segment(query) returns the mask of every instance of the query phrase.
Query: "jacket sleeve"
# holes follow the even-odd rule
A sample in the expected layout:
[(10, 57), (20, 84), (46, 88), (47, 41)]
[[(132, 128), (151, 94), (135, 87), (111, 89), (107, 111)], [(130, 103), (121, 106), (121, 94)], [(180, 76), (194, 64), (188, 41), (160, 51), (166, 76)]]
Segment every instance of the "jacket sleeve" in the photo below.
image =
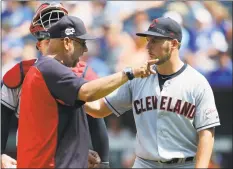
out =
[(109, 162), (109, 140), (106, 125), (103, 118), (94, 118), (89, 115), (87, 115), (88, 119), (89, 128), (92, 142), (93, 149), (98, 153), (101, 159), (101, 162)]
[(14, 115), (14, 111), (11, 109), (2, 104), (1, 105), (1, 154), (3, 154), (4, 153), (6, 148), (6, 144), (8, 139), (9, 132), (11, 119), (12, 119), (12, 115)]

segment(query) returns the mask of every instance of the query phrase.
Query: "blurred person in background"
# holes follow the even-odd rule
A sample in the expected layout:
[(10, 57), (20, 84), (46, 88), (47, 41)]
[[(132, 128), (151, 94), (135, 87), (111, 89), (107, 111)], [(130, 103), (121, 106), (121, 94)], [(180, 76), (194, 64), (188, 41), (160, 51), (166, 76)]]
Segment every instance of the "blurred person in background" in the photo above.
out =
[[(147, 15), (144, 11), (152, 8), (161, 6), (165, 2), (151, 2), (147, 1), (146, 3), (142, 2), (119, 2), (100, 0), (93, 2), (94, 16), (98, 18), (98, 20), (94, 20), (92, 26), (93, 30), (99, 32), (102, 36), (100, 40), (99, 47), (100, 52), (98, 57), (102, 59), (105, 64), (110, 68), (111, 72), (115, 72), (127, 65), (135, 66), (145, 61), (145, 56), (138, 57), (142, 51), (137, 49), (143, 49), (137, 45), (141, 45), (145, 44), (145, 40), (132, 39), (131, 35), (138, 30), (134, 29), (142, 29), (148, 26), (150, 22)], [(127, 20), (131, 20), (131, 18), (135, 18), (133, 25), (130, 25), (131, 28), (125, 29), (124, 25)], [(139, 58), (132, 61), (130, 59), (132, 55), (138, 55), (134, 57)]]
[(20, 57), (22, 52), (21, 48), (11, 47), (10, 50), (6, 48), (2, 50), (1, 55), (2, 67), (1, 69), (2, 79), (3, 77), (7, 71), (13, 67), (14, 65), (18, 63), (19, 62), (17, 62), (15, 57)]
[(161, 7), (163, 6), (165, 2), (163, 1), (124, 1), (107, 1), (106, 7), (104, 12), (107, 20), (111, 20), (113, 18), (118, 22), (123, 22), (130, 18), (135, 12), (140, 11), (153, 10), (156, 12), (158, 11), (154, 10), (157, 8), (159, 11), (159, 7)]
[(35, 45), (33, 41), (27, 41), (24, 46), (22, 53), (21, 59), (22, 61), (24, 60), (37, 59), (37, 51), (35, 47)]
[[(130, 37), (132, 38), (133, 42), (131, 49), (129, 47), (128, 50), (129, 51), (121, 53), (118, 58), (116, 68), (117, 71), (121, 70), (125, 67), (127, 66), (132, 67), (140, 65), (140, 64), (145, 62), (149, 57), (148, 58), (148, 53), (145, 47), (146, 43), (146, 39), (140, 38), (137, 36), (135, 36), (136, 31), (140, 31), (145, 30), (145, 28), (149, 26), (150, 24), (147, 13), (143, 11), (138, 11), (134, 13), (133, 20), (132, 31), (129, 31), (131, 36)], [(132, 58), (133, 56), (133, 60), (132, 62)]]
[(220, 51), (224, 52), (228, 50), (228, 45), (226, 39), (224, 35), (220, 30), (215, 27), (214, 26), (213, 18), (209, 12), (204, 6), (202, 3), (194, 1), (190, 1), (188, 2), (187, 2), (193, 13), (194, 17), (196, 21), (195, 29), (193, 29), (196, 35), (194, 43), (196, 48), (195, 55), (195, 59), (197, 63), (198, 69), (202, 69), (202, 72), (205, 74), (216, 69), (217, 65), (216, 61), (210, 57), (215, 55)]
[(215, 87), (220, 88), (218, 87), (231, 88), (232, 86), (232, 62), (230, 57), (227, 52), (220, 52), (216, 55), (216, 59), (218, 63), (217, 69), (212, 71), (207, 74), (207, 78), (212, 87)]
[[(110, 69), (110, 73), (118, 71), (116, 70), (117, 62), (120, 56), (121, 55), (126, 54), (124, 53), (130, 54), (134, 46), (134, 44), (133, 40), (127, 32), (123, 32), (122, 29), (122, 24), (121, 22), (117, 22), (113, 20), (114, 21), (106, 21), (104, 25), (103, 26), (104, 34), (100, 41), (101, 41), (100, 46), (100, 58), (107, 64)], [(102, 48), (103, 46), (103, 50)]]
[(97, 42), (89, 42), (87, 45), (87, 46), (90, 50), (89, 49), (88, 53), (84, 53), (82, 57), (80, 57), (80, 61), (82, 61), (86, 62), (88, 66), (90, 66), (93, 70), (99, 77), (103, 77), (108, 75), (111, 74), (111, 71), (109, 67), (99, 56), (100, 52), (99, 47), (100, 49), (100, 44), (98, 43), (100, 39), (97, 40)]
[[(10, 23), (6, 23), (2, 25), (2, 63), (2, 78), (6, 71), (8, 70), (14, 66), (17, 62), (17, 61), (20, 57), (22, 53), (24, 44), (23, 40), (20, 38), (11, 33), (11, 26), (8, 24)], [(14, 33), (17, 34), (17, 32)]]
[(12, 28), (11, 33), (15, 35), (15, 37), (20, 36), (24, 36), (24, 35), (29, 33), (28, 30), (28, 26), (29, 28), (31, 21), (32, 16), (33, 18), (33, 11), (30, 7), (26, 6), (28, 5), (28, 2), (22, 1), (5, 1), (5, 6), (2, 13), (2, 24), (9, 24), (11, 27)]
[(89, 1), (61, 1), (65, 6), (69, 12), (69, 15), (72, 16), (77, 16), (84, 21), (84, 23), (86, 26), (88, 31), (91, 32), (93, 31), (90, 28), (91, 25), (93, 21), (93, 11), (91, 3), (93, 2)]
[(98, 0), (94, 1), (91, 1), (92, 9), (93, 9), (92, 18), (93, 16), (93, 21), (91, 27), (94, 31), (97, 31), (100, 35), (103, 31), (101, 29), (102, 25), (106, 24), (105, 23), (106, 17), (104, 12), (107, 2), (106, 0)]
[(163, 17), (169, 17), (174, 20), (179, 24), (181, 25), (182, 31), (182, 39), (181, 46), (179, 52), (181, 59), (182, 60), (184, 60), (185, 55), (188, 50), (188, 45), (190, 40), (190, 36), (186, 28), (184, 27), (183, 20), (182, 16), (177, 12), (173, 11), (168, 11), (163, 14)]
[[(2, 111), (1, 126), (2, 130), (1, 135), (1, 151), (2, 155), (1, 162), (3, 168), (14, 167), (11, 165), (17, 165), (16, 160), (4, 154), (6, 146), (9, 130), (10, 121), (14, 112), (18, 118), (18, 107), (19, 99), (21, 91), (21, 84), (25, 75), (30, 67), (33, 63), (34, 65), (35, 59), (31, 60), (28, 59), (36, 58), (36, 53), (35, 46), (29, 40), (24, 46), (22, 53), (22, 60), (28, 60), (19, 64), (18, 64), (12, 69), (8, 71), (6, 75), (3, 79), (2, 94), (3, 94), (1, 103)], [(33, 18), (30, 28), (32, 35), (36, 37), (38, 41), (37, 40), (36, 48), (41, 52), (42, 56), (46, 55), (49, 40), (46, 39), (46, 30), (51, 26), (50, 24), (57, 22), (60, 18), (67, 14), (68, 14), (65, 8), (61, 4), (57, 3), (42, 3)], [(102, 119), (95, 119), (88, 115), (88, 120), (91, 137), (92, 141), (92, 145), (95, 151), (89, 150), (88, 164), (90, 168), (97, 168), (108, 167), (108, 153), (109, 149), (107, 132), (104, 120)], [(95, 74), (91, 69), (86, 66), (85, 62), (79, 62), (76, 68), (72, 70), (77, 73), (78, 76), (83, 76), (88, 80), (92, 80), (96, 78)], [(3, 58), (7, 58), (11, 58), (8, 55)], [(24, 72), (20, 76), (20, 71)], [(20, 69), (19, 65), (23, 66)], [(51, 18), (47, 18), (50, 16), (51, 14)], [(13, 78), (15, 80), (9, 80)]]
[(213, 19), (214, 28), (215, 26), (217, 30), (218, 29), (223, 33), (226, 38), (227, 36), (227, 32), (231, 30), (229, 29), (232, 29), (232, 23), (228, 9), (225, 7), (224, 7), (222, 3), (217, 1), (204, 1), (203, 4), (208, 11), (209, 11), (212, 16), (214, 20)]
[(118, 118), (114, 116), (110, 116), (108, 119), (108, 124), (107, 122), (109, 140), (110, 148), (110, 166), (113, 168), (130, 168), (133, 166), (128, 166), (131, 164), (127, 164), (127, 160), (130, 158), (134, 157), (134, 152), (135, 138), (132, 132), (124, 126), (121, 122), (120, 118)]

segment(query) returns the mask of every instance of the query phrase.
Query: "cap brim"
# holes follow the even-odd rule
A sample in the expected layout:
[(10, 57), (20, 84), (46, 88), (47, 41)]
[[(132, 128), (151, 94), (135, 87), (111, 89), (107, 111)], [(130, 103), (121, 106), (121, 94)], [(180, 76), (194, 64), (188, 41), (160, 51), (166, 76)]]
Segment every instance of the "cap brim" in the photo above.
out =
[(98, 39), (98, 38), (92, 35), (86, 34), (80, 36), (76, 36), (77, 38), (85, 40), (94, 40)]
[(143, 33), (136, 33), (137, 36), (145, 37), (149, 36), (162, 37), (169, 37), (164, 35), (163, 35), (156, 32), (148, 31), (147, 31)]

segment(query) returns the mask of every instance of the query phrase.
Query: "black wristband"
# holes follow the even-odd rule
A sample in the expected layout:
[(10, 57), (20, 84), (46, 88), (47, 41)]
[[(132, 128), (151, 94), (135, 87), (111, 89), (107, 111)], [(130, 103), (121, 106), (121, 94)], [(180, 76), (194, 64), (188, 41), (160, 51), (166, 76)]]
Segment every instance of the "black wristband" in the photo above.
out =
[(134, 73), (133, 75), (133, 71), (131, 67), (127, 67), (122, 71), (125, 73), (129, 80), (131, 80), (135, 78)]

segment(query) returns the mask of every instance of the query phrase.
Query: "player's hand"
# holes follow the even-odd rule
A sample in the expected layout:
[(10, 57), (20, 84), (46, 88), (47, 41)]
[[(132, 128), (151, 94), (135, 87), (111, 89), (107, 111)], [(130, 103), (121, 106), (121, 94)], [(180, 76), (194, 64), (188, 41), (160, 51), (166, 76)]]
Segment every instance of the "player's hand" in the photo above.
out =
[(5, 154), (2, 154), (1, 157), (1, 168), (16, 168), (17, 162), (16, 160)]
[(93, 151), (94, 150), (89, 150), (88, 159), (88, 168), (96, 168), (97, 165), (100, 164), (101, 160), (97, 152)]
[(133, 68), (133, 73), (136, 79), (137, 78), (142, 78), (147, 77), (151, 74), (156, 74), (156, 72), (153, 68), (153, 65), (157, 63), (160, 60), (158, 59), (152, 59), (154, 60), (149, 60), (142, 65), (141, 67), (137, 68)]

